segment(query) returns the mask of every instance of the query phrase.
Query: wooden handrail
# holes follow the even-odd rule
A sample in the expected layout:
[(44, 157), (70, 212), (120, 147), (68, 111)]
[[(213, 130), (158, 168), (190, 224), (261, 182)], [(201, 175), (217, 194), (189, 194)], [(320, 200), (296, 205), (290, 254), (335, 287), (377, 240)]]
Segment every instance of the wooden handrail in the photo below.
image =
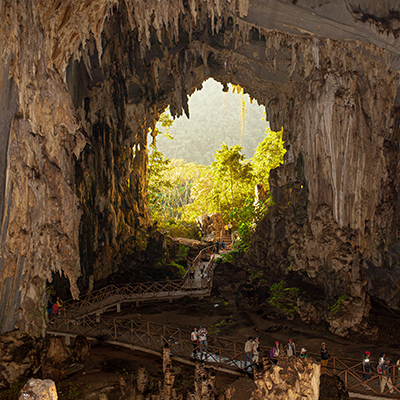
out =
[(85, 314), (101, 313), (117, 304), (138, 301), (144, 301), (160, 299), (169, 299), (179, 297), (186, 295), (209, 296), (211, 292), (212, 284), (212, 273), (215, 266), (215, 257), (212, 256), (213, 252), (214, 244), (201, 250), (194, 261), (194, 268), (198, 267), (199, 262), (206, 252), (211, 252), (210, 260), (204, 269), (206, 273), (201, 277), (200, 284), (196, 284), (192, 281), (189, 285), (187, 272), (182, 280), (141, 283), (120, 285), (112, 284), (82, 296), (79, 300), (75, 300), (65, 301), (63, 307), (63, 315), (68, 316), (79, 314), (81, 318)]

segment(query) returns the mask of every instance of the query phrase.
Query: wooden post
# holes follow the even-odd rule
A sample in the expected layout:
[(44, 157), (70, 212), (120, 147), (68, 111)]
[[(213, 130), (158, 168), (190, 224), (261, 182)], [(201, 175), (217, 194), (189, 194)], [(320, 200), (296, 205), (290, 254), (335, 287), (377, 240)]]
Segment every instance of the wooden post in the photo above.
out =
[(100, 313), (96, 313), (96, 323), (100, 323)]
[(347, 372), (348, 372), (346, 369), (345, 374), (345, 387), (347, 391), (348, 383), (348, 376)]
[(170, 349), (168, 343), (166, 342), (163, 347), (163, 371), (164, 375), (166, 371), (168, 365), (171, 365)]
[(118, 314), (121, 310), (121, 303), (117, 303), (116, 307), (118, 308), (116, 310)]
[(134, 337), (133, 322), (134, 321), (130, 320), (130, 330), (131, 336), (130, 334), (131, 339), (131, 343), (134, 343)]

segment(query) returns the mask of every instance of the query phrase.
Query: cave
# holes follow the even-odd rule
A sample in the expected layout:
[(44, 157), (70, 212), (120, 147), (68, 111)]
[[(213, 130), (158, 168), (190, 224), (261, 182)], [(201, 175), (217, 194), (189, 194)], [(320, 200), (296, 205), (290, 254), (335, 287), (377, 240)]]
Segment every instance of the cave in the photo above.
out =
[(105, 0), (78, 2), (12, 0), (0, 2), (2, 57), (0, 76), (1, 101), (0, 118), (0, 252), (0, 311), (1, 333), (17, 328), (36, 336), (46, 329), (42, 311), (45, 300), (45, 286), (55, 273), (68, 279), (72, 296), (78, 299), (81, 288), (100, 282), (119, 269), (129, 259), (141, 266), (157, 262), (165, 249), (162, 236), (151, 223), (146, 199), (148, 151), (147, 133), (168, 105), (173, 115), (189, 114), (186, 98), (210, 76), (222, 84), (238, 84), (264, 107), (273, 131), (283, 127), (287, 151), (284, 165), (271, 172), (270, 185), (276, 205), (257, 227), (246, 261), (275, 276), (285, 276), (292, 270), (317, 286), (329, 300), (346, 296), (346, 314), (327, 317), (332, 331), (341, 336), (365, 330), (373, 297), (396, 311), (400, 305), (400, 258), (398, 177), (399, 103), (398, 79), (400, 49), (397, 30), (399, 5), (394, 2), (310, 0), (239, 0), (206, 2), (197, 0), (179, 1)]

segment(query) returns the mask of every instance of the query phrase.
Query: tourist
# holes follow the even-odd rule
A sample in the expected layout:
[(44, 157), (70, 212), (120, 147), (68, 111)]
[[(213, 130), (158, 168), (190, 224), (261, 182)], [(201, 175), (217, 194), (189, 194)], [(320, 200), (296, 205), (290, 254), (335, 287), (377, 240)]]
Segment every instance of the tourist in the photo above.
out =
[(218, 255), (219, 253), (219, 240), (217, 239), (215, 243), (215, 251)]
[(289, 341), (285, 347), (287, 354), (288, 357), (295, 356), (296, 354), (295, 344), (292, 339), (289, 339)]
[(245, 355), (244, 364), (244, 368), (248, 367), (247, 366), (248, 361), (250, 364), (251, 365), (253, 361), (252, 356), (253, 352), (252, 348), (253, 346), (252, 341), (253, 343), (253, 337), (249, 336), (248, 339), (245, 344), (244, 349)]
[(327, 371), (327, 367), (329, 356), (328, 350), (324, 341), (321, 345), (320, 351), (321, 357), (321, 366), (322, 366), (321, 370), (321, 374), (325, 374)]
[(229, 235), (233, 234), (232, 233), (232, 225), (230, 221), (228, 224)]
[[(363, 358), (362, 365), (363, 375), (363, 379), (364, 381), (368, 381), (371, 377), (371, 373), (372, 369), (371, 360), (370, 361), (371, 354), (369, 351), (365, 351), (365, 354)], [(372, 389), (367, 385), (364, 383), (361, 385), (370, 391)]]
[(400, 383), (400, 359), (398, 359), (396, 363), (397, 369), (397, 374), (398, 374), (397, 376), (396, 385), (399, 385)]
[(229, 233), (229, 229), (228, 225), (225, 225), (225, 227), (224, 225), (225, 235), (228, 235)]
[(252, 345), (253, 359), (253, 363), (255, 364), (259, 362), (259, 349), (260, 345), (259, 341), (259, 337), (256, 335), (254, 338)]
[(379, 357), (378, 361), (376, 365), (376, 369), (379, 375), (378, 380), (378, 387), (380, 387), (381, 381), (381, 375), (383, 374), (382, 367), (385, 362), (385, 353), (382, 352)]
[(55, 298), (53, 298), (52, 301), (52, 312), (54, 318), (57, 314), (58, 306), (57, 302)]
[(300, 352), (299, 357), (303, 359), (307, 359), (305, 358), (308, 357), (307, 350), (303, 347)]
[(279, 353), (279, 343), (280, 342), (276, 341), (275, 345), (272, 347), (269, 353), (271, 361), (274, 365), (276, 365), (278, 361)]
[(58, 296), (56, 301), (57, 305), (57, 314), (60, 315), (61, 315), (61, 314), (63, 310), (63, 302)]
[(194, 266), (192, 265), (189, 270), (189, 280), (194, 280), (195, 276)]
[(208, 331), (204, 327), (200, 326), (200, 329), (199, 329), (197, 334), (198, 336), (200, 348), (200, 356), (202, 359), (203, 349), (204, 348), (206, 352), (207, 350), (208, 343), (207, 340)]
[(53, 303), (51, 298), (49, 298), (47, 304), (47, 310), (49, 322), (51, 323), (55, 322), (53, 320)]
[(390, 373), (390, 364), (391, 360), (387, 359), (382, 365), (381, 370), (382, 370), (382, 374), (380, 388), (380, 393), (383, 393), (385, 390), (386, 384), (390, 390), (390, 393), (394, 393), (393, 385), (391, 380)]
[(193, 354), (194, 358), (196, 358), (198, 345), (199, 342), (197, 329), (198, 328), (194, 327), (191, 333), (191, 339), (193, 346)]

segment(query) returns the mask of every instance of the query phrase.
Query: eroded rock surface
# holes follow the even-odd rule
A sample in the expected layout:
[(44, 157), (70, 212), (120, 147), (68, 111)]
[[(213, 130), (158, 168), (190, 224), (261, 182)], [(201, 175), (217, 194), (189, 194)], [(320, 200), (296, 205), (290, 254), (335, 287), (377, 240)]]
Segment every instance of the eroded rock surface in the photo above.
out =
[(39, 399), (44, 400), (57, 400), (58, 398), (57, 392), (55, 384), (52, 380), (47, 379), (45, 380), (35, 379), (31, 378), (25, 385), (19, 394), (18, 400), (35, 400)]
[(117, 271), (128, 260), (137, 259), (144, 263), (156, 262), (148, 245), (151, 231), (146, 195), (147, 133), (167, 104), (173, 114), (188, 113), (186, 97), (210, 76), (225, 84), (239, 84), (265, 107), (273, 129), (283, 127), (288, 150), (286, 164), (272, 173), (270, 184), (276, 205), (258, 228), (250, 254), (253, 265), (282, 277), (290, 270), (305, 276), (324, 292), (331, 305), (345, 295), (347, 311), (326, 317), (333, 332), (343, 335), (364, 330), (372, 295), (397, 309), (400, 303), (400, 287), (393, 281), (400, 273), (400, 258), (398, 196), (398, 72), (400, 65), (399, 31), (396, 18), (399, 6), (396, 2), (350, 1), (273, 0), (191, 1), (95, 0), (85, 1), (1, 0), (0, 5), (0, 42), (2, 50), (0, 69), (1, 110), (0, 153), (0, 319), (2, 332), (18, 327), (37, 335), (45, 329), (41, 310), (46, 301), (44, 286), (57, 273), (67, 277), (73, 298), (80, 296), (78, 287), (85, 288)]
[(278, 365), (271, 367), (265, 364), (261, 371), (255, 373), (254, 380), (256, 388), (252, 394), (251, 400), (269, 398), (280, 400), (289, 400), (300, 399), (319, 400), (320, 378), (320, 365), (308, 358), (304, 359), (296, 357), (292, 357), (280, 356)]

